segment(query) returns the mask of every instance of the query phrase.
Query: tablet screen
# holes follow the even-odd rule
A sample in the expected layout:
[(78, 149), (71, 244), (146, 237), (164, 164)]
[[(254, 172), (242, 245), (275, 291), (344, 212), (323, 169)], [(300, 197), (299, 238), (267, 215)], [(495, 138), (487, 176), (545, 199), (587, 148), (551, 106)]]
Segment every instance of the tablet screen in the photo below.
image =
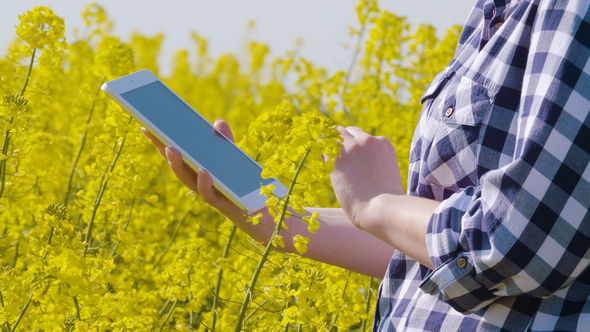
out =
[(272, 183), (275, 179), (263, 179), (260, 174), (262, 170), (260, 166), (247, 157), (243, 152), (239, 150), (227, 139), (215, 133), (213, 127), (160, 82), (156, 81), (136, 89), (120, 94), (126, 101), (139, 111), (151, 122), (203, 166), (207, 170), (240, 197), (259, 189), (261, 184), (266, 185)]

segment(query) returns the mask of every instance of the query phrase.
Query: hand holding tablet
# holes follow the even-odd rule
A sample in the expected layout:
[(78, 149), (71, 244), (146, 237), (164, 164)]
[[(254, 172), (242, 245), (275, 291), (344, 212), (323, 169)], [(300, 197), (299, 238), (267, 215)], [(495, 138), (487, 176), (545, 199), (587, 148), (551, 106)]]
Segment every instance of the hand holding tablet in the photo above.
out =
[(244, 211), (251, 213), (265, 206), (266, 197), (260, 194), (261, 185), (275, 185), (274, 194), (281, 197), (287, 194), (287, 188), (274, 178), (264, 179), (261, 176), (262, 167), (258, 164), (224, 135), (215, 128), (148, 70), (143, 70), (106, 83), (102, 86), (102, 90), (133, 116), (139, 122), (148, 129), (151, 134), (168, 146), (172, 146), (182, 157), (183, 161), (196, 171), (204, 167), (209, 173), (216, 188)]

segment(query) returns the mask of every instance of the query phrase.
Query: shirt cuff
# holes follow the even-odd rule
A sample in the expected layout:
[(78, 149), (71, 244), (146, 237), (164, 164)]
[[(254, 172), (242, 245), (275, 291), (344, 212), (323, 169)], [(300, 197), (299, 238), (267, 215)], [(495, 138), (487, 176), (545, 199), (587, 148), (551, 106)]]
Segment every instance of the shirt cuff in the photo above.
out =
[(421, 290), (427, 294), (432, 295), (441, 294), (442, 300), (446, 302), (459, 312), (465, 314), (470, 314), (492, 303), (497, 298), (494, 294), (482, 286), (474, 277), (474, 267), (470, 259), (465, 254), (461, 254), (440, 266), (428, 275), (419, 286)]
[(460, 243), (460, 238), (464, 237), (462, 221), (465, 214), (477, 213), (479, 202), (479, 191), (474, 188), (469, 188), (456, 193), (441, 203), (431, 218), (426, 239), (428, 251), (435, 268), (423, 281), (420, 285), (420, 289), (427, 294), (433, 295), (440, 294), (442, 299), (458, 311), (464, 314), (472, 313), (488, 305), (498, 297), (476, 280), (476, 271), (472, 255)]

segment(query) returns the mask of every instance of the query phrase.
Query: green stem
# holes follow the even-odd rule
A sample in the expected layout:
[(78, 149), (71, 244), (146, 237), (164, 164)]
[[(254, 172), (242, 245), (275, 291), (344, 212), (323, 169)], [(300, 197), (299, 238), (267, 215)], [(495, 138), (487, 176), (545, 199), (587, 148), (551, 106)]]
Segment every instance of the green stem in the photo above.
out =
[[(50, 226), (50, 234), (49, 234), (47, 246), (49, 246), (51, 244), (54, 228), (53, 226)], [(43, 259), (45, 259), (48, 253), (48, 249), (46, 249), (43, 255)]]
[(358, 60), (358, 56), (360, 55), (361, 47), (366, 31), (367, 27), (366, 21), (362, 25), (361, 30), (358, 37), (356, 46), (355, 47), (355, 51), (351, 60), (348, 67), (347, 73), (344, 80), (344, 84), (339, 94), (340, 99), (344, 111), (352, 122), (354, 122), (354, 116), (349, 108), (346, 107), (344, 98), (343, 94), (349, 83), (355, 66)]
[(178, 299), (175, 299), (175, 301), (172, 306), (165, 319), (163, 323), (159, 329), (158, 332), (161, 332), (171, 316), (178, 302)]
[(183, 223), (188, 216), (190, 212), (191, 211), (187, 212), (183, 218), (179, 220), (172, 234), (169, 242), (165, 249), (163, 250), (162, 254), (158, 260), (151, 269), (154, 269), (159, 266), (165, 256), (168, 252), (175, 240)]
[(96, 103), (97, 98), (99, 94), (100, 88), (106, 79), (106, 77), (103, 77), (97, 89), (92, 102), (88, 115), (87, 119), (84, 133), (82, 138), (80, 147), (79, 148), (73, 164), (72, 169), (70, 173), (68, 183), (64, 200), (64, 206), (67, 207), (70, 195), (70, 192), (73, 180), (74, 175), (76, 170), (77, 164), (80, 158), (85, 145), (86, 140), (88, 132), (89, 125), (93, 114)]
[(168, 298), (165, 302), (161, 308), (161, 309), (158, 310), (158, 315), (162, 315), (166, 307), (167, 307), (171, 300), (171, 298)]
[[(189, 291), (188, 298), (189, 302), (192, 302), (193, 298), (191, 288), (191, 283), (190, 274), (193, 267), (192, 265), (188, 268), (187, 275), (186, 275), (188, 282), (188, 293)], [(189, 325), (191, 328), (192, 329), (193, 328), (195, 323), (194, 324), (195, 313), (193, 312), (191, 312), (189, 316)]]
[[(6, 156), (1, 162), (0, 160), (0, 172), (1, 176), (0, 183), (0, 198), (2, 197), (5, 189), (5, 182), (7, 158)], [(10, 137), (10, 130), (6, 130), (8, 131), (5, 131), (5, 136), (2, 149), (2, 155), (5, 156), (7, 155), (9, 145)], [(12, 123), (14, 117), (10, 117), (9, 123)]]
[[(213, 301), (212, 310), (213, 315), (211, 327), (211, 332), (214, 332), (217, 318), (217, 306), (219, 295), (222, 279), (223, 271), (220, 267), (220, 270), (217, 279)], [(228, 239), (226, 243), (224, 251), (221, 258), (227, 258), (228, 256), (231, 243), (237, 228), (237, 226), (233, 225), (232, 229)]]
[(294, 176), (290, 184), (280, 216), (272, 236), (269, 240), (265, 250), (252, 277), (251, 281), (246, 292), (244, 300), (241, 307), (237, 323), (236, 322), (235, 332), (241, 331), (248, 305), (251, 299), (253, 290), (264, 265), (265, 265), (267, 258), (272, 248), (272, 239), (279, 234), (286, 215), (288, 205), (290, 196), (296, 184), (298, 176), (303, 168), (304, 163), (311, 150), (312, 149), (308, 148), (301, 160), (297, 168)]
[[(348, 273), (345, 285), (343, 289), (342, 296), (341, 296), (343, 300), (345, 297), (346, 292), (349, 282), (350, 276), (352, 272), (353, 271), (348, 271)], [(338, 313), (334, 318), (329, 329), (327, 330), (332, 331), (333, 328), (339, 316)]]
[(76, 311), (76, 316), (78, 321), (81, 321), (81, 319), (79, 307), (78, 301), (76, 296), (73, 296), (73, 301), (75, 305)]
[(32, 294), (29, 296), (29, 300), (25, 306), (22, 310), (19, 316), (15, 322), (13, 326), (9, 331), (12, 331), (10, 332), (16, 331), (16, 328), (24, 316), (31, 302), (32, 298)]
[[(128, 213), (126, 223), (124, 227), (124, 232), (128, 228), (130, 221), (132, 211), (134, 206), (135, 198), (132, 201), (131, 206)], [(119, 244), (120, 246), (120, 240), (118, 240), (112, 249), (111, 253), (109, 258), (113, 258), (116, 253), (116, 249), (117, 251)]]
[[(93, 227), (95, 218), (102, 199), (102, 197), (105, 191), (109, 180), (107, 175), (113, 172), (124, 145), (125, 141), (125, 138), (122, 138), (122, 140), (110, 166), (105, 169), (105, 172), (102, 177), (101, 182), (102, 184), (97, 195), (97, 196), (93, 210), (85, 235), (84, 240), (85, 248), (83, 253), (83, 257), (86, 257), (91, 238), (92, 229)], [(130, 123), (132, 118), (130, 116), (128, 123)], [(114, 148), (116, 148), (117, 144), (116, 142)]]
[[(36, 47), (33, 51), (24, 84), (19, 95), (24, 96), (30, 77), (32, 70), (33, 65), (36, 51)], [(3, 159), (5, 160), (0, 161), (0, 170), (1, 174), (0, 189), (0, 199), (4, 193), (5, 187), (5, 182), (6, 166), (7, 158)], [(6, 156), (10, 140), (10, 132), (9, 130), (5, 132), (5, 136), (2, 148), (2, 155)], [(11, 116), (10, 123), (12, 123), (13, 119)]]
[(18, 259), (19, 252), (20, 238), (21, 240), (20, 234), (16, 244), (15, 249), (15, 254), (12, 263), (12, 268), (16, 268), (17, 261)]
[[(290, 324), (288, 323), (285, 325), (284, 332), (288, 332), (289, 330), (289, 326)], [(288, 309), (289, 307), (289, 303), (287, 302), (285, 307), (287, 307), (284, 309)]]
[(346, 86), (349, 82), (352, 74), (352, 72), (357, 62), (358, 57), (360, 53), (362, 41), (363, 41), (366, 30), (367, 24), (363, 24), (363, 25), (359, 34), (355, 48), (355, 51), (352, 58), (350, 63), (349, 64), (346, 76), (344, 82)]
[(25, 80), (25, 82), (21, 90), (20, 95), (23, 96), (26, 90), (30, 77), (32, 70), (33, 65), (36, 51), (36, 47), (33, 51), (27, 73)]
[[(0, 290), (0, 303), (2, 306), (3, 309), (5, 305), (3, 299), (2, 293)], [(5, 323), (6, 331), (10, 331), (10, 326), (8, 322), (6, 321)]]
[[(247, 317), (246, 315), (245, 321), (246, 321), (251, 317), (259, 310), (262, 308), (267, 309), (263, 307), (265, 306), (268, 301), (269, 300), (263, 300), (260, 305), (255, 308), (252, 311)], [(271, 304), (272, 306), (272, 303)]]
[[(369, 281), (368, 289), (367, 294), (367, 301), (365, 310), (368, 316), (368, 313), (371, 307), (372, 286), (373, 282), (373, 277), (371, 277)], [(363, 321), (362, 326), (362, 331), (364, 332), (366, 329), (367, 324), (367, 320), (366, 317)]]

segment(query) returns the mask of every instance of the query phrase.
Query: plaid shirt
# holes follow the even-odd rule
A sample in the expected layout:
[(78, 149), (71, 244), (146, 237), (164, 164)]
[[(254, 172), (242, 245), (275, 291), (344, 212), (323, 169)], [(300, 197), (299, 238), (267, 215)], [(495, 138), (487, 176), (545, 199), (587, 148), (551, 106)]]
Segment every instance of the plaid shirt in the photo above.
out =
[(423, 110), (413, 139), (409, 173), (409, 194), (442, 201), (430, 221), (426, 243), (436, 270), (432, 271), (399, 252), (395, 253), (380, 288), (374, 331), (406, 330), (411, 331), (555, 331), (590, 330), (590, 103), (590, 0), (537, 0), (523, 1), (479, 0), (466, 23), (454, 58), (448, 67), (436, 77), (423, 95)]

